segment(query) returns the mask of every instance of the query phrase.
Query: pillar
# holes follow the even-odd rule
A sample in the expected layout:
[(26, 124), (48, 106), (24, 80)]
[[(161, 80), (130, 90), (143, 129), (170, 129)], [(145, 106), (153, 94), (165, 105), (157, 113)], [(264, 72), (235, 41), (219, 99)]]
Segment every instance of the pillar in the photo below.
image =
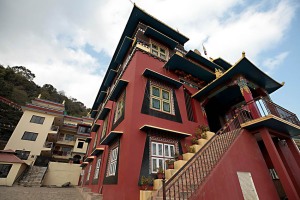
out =
[(298, 166), (300, 172), (300, 153), (298, 149), (298, 148), (294, 142), (291, 138), (287, 138), (289, 139), (285, 139), (289, 149), (290, 149), (291, 152)]
[(242, 78), (244, 77), (240, 77), (237, 79), (237, 83), (240, 88), (240, 90), (245, 100), (245, 101), (248, 105), (248, 107), (250, 111), (253, 118), (254, 119), (260, 118), (260, 114), (258, 109), (255, 103), (251, 92), (249, 87), (248, 87), (246, 79)]
[(279, 154), (274, 144), (270, 134), (266, 128), (262, 128), (260, 131), (261, 136), (263, 140), (263, 141), (273, 165), (279, 177), (285, 192), (289, 200), (299, 200), (300, 198), (286, 169), (282, 160), (281, 159)]

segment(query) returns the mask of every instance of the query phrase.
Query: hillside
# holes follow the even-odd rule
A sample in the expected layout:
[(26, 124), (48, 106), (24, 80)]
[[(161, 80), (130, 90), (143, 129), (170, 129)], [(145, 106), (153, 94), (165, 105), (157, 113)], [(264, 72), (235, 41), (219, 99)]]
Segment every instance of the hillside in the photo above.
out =
[[(65, 96), (64, 91), (59, 91), (54, 87), (50, 84), (46, 84), (41, 87), (34, 82), (35, 74), (28, 69), (22, 66), (9, 67), (5, 67), (2, 65), (0, 65), (0, 97), (3, 97), (21, 106), (25, 105), (27, 101), (28, 102), (35, 98), (41, 93), (41, 98), (52, 101), (61, 103), (65, 100), (65, 108), (68, 115), (77, 116), (79, 117), (86, 116), (89, 111), (83, 103), (74, 98)], [(0, 102), (0, 140), (7, 141), (12, 133), (20, 118), (23, 113), (19, 110), (11, 107), (6, 104)]]

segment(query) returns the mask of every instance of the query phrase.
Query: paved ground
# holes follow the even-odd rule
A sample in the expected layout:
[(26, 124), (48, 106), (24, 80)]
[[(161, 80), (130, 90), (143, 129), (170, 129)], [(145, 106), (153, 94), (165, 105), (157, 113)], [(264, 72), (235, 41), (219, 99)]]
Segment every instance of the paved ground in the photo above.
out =
[(82, 196), (76, 188), (57, 188), (37, 187), (28, 187), (16, 186), (10, 187), (0, 186), (0, 200), (83, 200)]

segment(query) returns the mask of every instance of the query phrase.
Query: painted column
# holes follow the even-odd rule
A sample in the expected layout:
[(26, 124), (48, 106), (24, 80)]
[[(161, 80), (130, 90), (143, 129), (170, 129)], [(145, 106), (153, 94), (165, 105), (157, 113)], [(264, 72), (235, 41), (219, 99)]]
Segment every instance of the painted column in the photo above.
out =
[(294, 142), (291, 138), (287, 138), (289, 139), (285, 139), (289, 149), (290, 149), (291, 152), (294, 158), (297, 163), (299, 170), (300, 172), (300, 153), (298, 149), (298, 148)]
[(237, 84), (240, 88), (240, 90), (245, 100), (245, 101), (248, 105), (249, 111), (250, 109), (251, 114), (254, 119), (260, 118), (260, 114), (258, 109), (253, 99), (253, 97), (249, 87), (248, 87), (246, 79), (240, 76), (237, 80)]
[(261, 138), (262, 136), (263, 141), (273, 165), (279, 177), (286, 194), (289, 200), (299, 200), (300, 198), (286, 169), (282, 160), (281, 159), (279, 154), (274, 144), (270, 134), (266, 128), (264, 128), (260, 130)]

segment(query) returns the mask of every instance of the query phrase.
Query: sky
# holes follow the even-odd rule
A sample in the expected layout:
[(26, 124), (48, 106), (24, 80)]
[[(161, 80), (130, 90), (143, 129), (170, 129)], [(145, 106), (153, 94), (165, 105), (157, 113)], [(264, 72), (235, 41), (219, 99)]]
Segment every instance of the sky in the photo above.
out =
[(185, 46), (185, 50), (196, 49), (203, 53), (202, 44), (204, 44), (209, 57), (216, 58), (221, 57), (232, 64), (236, 63), (241, 57), (243, 51), (247, 52), (246, 57), (262, 70), (279, 82), (285, 82), (285, 86), (270, 95), (274, 102), (295, 113), (300, 117), (300, 109), (299, 102), (300, 96), (299, 87), (300, 81), (299, 77), (300, 73), (300, 0), (223, 0), (195, 1), (187, 0), (183, 1), (175, 0), (91, 0), (87, 1), (75, 0), (53, 0), (49, 1), (31, 0), (0, 0), (0, 64), (14, 66), (24, 66), (32, 71), (36, 76), (34, 80), (38, 85), (51, 84), (66, 95), (77, 99), (82, 102), (88, 107), (92, 106), (111, 58), (119, 41), (133, 7), (132, 2), (147, 12), (180, 32), (190, 39)]

